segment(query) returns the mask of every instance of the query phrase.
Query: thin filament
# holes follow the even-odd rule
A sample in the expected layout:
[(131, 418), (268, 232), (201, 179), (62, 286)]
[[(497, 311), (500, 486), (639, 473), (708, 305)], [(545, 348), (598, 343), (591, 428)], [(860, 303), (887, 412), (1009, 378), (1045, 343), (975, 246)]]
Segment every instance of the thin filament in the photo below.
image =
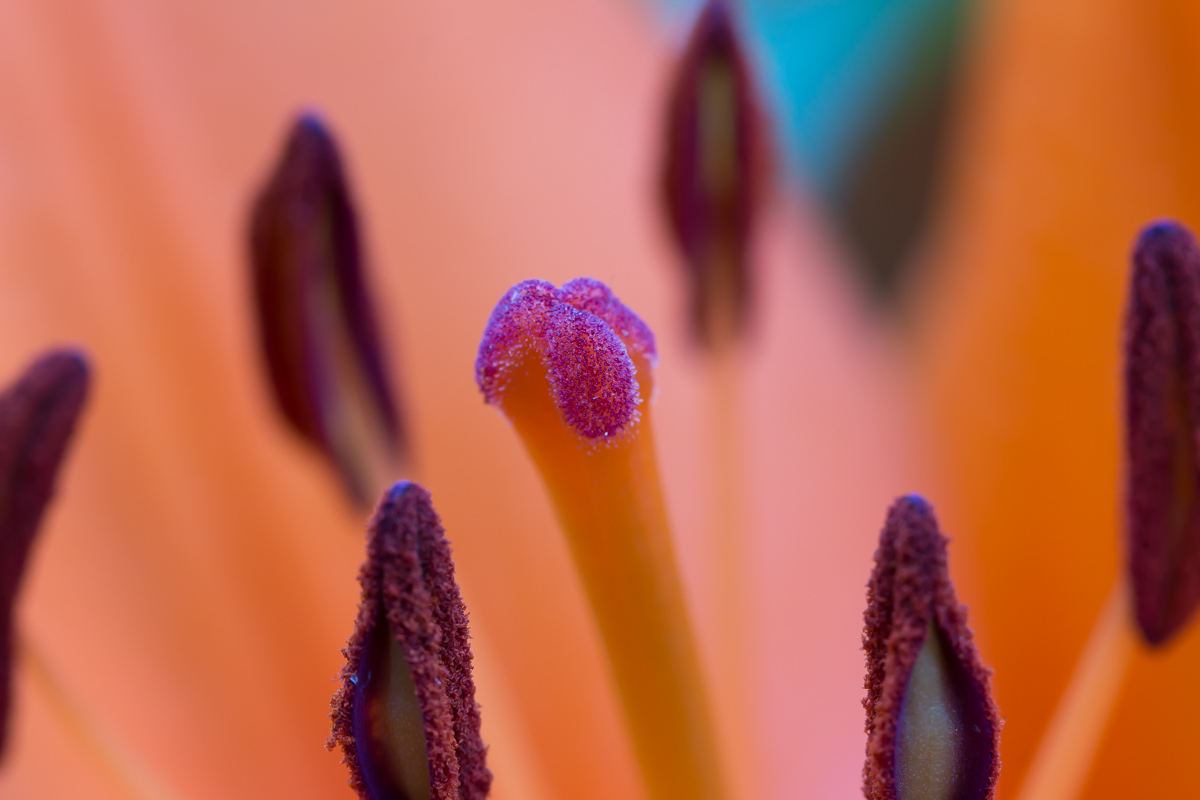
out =
[(748, 674), (747, 654), (751, 648), (746, 623), (748, 618), (746, 544), (743, 523), (746, 511), (743, 476), (744, 456), (741, 440), (739, 392), (743, 380), (740, 342), (733, 327), (732, 308), (714, 303), (710, 308), (710, 327), (713, 338), (706, 365), (710, 379), (709, 404), (712, 457), (710, 512), (713, 527), (714, 585), (717, 602), (718, 633), (723, 644), (717, 655), (717, 678), (724, 691), (716, 694), (718, 712), (723, 719), (722, 745), (733, 758), (731, 765), (741, 784), (746, 785), (753, 777), (746, 746), (751, 741), (748, 721), (743, 710), (750, 705), (748, 686), (740, 677)]
[(52, 714), (69, 734), (115, 783), (122, 788), (125, 795), (136, 800), (178, 800), (178, 796), (169, 790), (109, 731), (91, 716), (53, 673), (46, 659), (29, 640), (22, 637), (17, 640), (15, 650), (18, 663), (30, 680), (30, 684), (42, 697)]
[(1123, 579), (1118, 579), (1098, 617), (1070, 681), (1040, 743), (1018, 800), (1075, 800), (1082, 792), (1113, 709), (1119, 696), (1135, 641), (1128, 588)]

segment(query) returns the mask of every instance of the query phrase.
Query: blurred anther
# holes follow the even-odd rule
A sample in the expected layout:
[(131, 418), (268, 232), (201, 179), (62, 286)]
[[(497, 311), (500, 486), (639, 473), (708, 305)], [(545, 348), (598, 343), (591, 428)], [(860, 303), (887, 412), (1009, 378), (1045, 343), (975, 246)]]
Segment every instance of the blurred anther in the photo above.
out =
[(350, 785), (363, 800), (481, 800), (489, 794), (492, 776), (486, 765), (486, 749), (481, 741), (479, 709), (475, 701), (467, 616), (455, 580), (450, 548), (428, 493), (415, 483), (399, 482), (385, 494), (371, 522), (365, 562), (360, 573), (362, 597), (355, 630), (346, 647), (341, 686), (332, 702), (333, 731), (326, 747), (340, 746), (350, 771)]
[(14, 604), (35, 535), (54, 490), (56, 477), (87, 395), (90, 381), (89, 367), (83, 355), (72, 350), (55, 350), (44, 355), (27, 368), (23, 375), (0, 396), (0, 754), (4, 749), (10, 700), (11, 673), (14, 654)]
[(250, 228), (250, 254), (260, 339), (275, 399), (291, 426), (322, 451), (332, 463), (353, 502), (365, 508), (386, 484), (398, 458), (405, 455), (404, 428), (388, 371), (365, 272), (359, 224), (337, 146), (320, 119), (307, 114), (294, 122), (279, 162), (255, 203)]
[(867, 657), (865, 709), (867, 713), (867, 756), (864, 771), (864, 793), (868, 800), (984, 800), (992, 797), (999, 770), (999, 714), (990, 694), (990, 671), (982, 665), (966, 620), (966, 609), (959, 604), (947, 570), (946, 538), (940, 533), (931, 507), (922, 498), (912, 495), (898, 499), (891, 508), (875, 556), (875, 568), (869, 583), (863, 642)]
[(1197, 501), (1200, 466), (1196, 442), (1200, 431), (1200, 250), (1192, 233), (1176, 222), (1161, 222), (1144, 229), (1134, 249), (1125, 345), (1125, 390), (1127, 473), (1126, 502), (1126, 541), (1137, 623), (1148, 644), (1162, 645), (1190, 619), (1200, 601), (1200, 505)]
[(711, 0), (700, 13), (678, 66), (668, 100), (663, 161), (662, 188), (667, 218), (690, 274), (694, 334), (708, 346), (719, 345), (737, 334), (744, 326), (750, 298), (751, 277), (748, 262), (751, 237), (760, 206), (765, 160), (765, 136), (751, 74), (728, 6), (721, 0)]

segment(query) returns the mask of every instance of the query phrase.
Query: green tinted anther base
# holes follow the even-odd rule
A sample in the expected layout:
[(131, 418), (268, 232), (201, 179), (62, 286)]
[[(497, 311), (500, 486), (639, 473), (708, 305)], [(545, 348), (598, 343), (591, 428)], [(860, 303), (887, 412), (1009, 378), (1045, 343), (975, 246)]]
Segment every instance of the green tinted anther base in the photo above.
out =
[(956, 797), (961, 776), (959, 767), (963, 762), (962, 716), (956, 704), (948, 658), (952, 657), (936, 624), (931, 621), (924, 642), (910, 675), (900, 718), (896, 748), (897, 794), (899, 800), (952, 800)]
[(387, 772), (386, 783), (400, 791), (399, 800), (431, 800), (431, 787), (425, 726), (415, 684), (402, 647), (392, 632), (384, 614), (379, 614), (368, 650), (370, 669), (365, 693), (369, 708), (368, 718), (380, 768)]

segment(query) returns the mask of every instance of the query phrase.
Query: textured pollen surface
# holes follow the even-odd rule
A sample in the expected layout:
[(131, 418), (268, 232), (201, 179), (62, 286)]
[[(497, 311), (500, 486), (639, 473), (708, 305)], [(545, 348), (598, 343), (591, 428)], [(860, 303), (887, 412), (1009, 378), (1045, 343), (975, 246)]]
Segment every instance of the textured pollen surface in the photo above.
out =
[(558, 288), (544, 281), (531, 280), (515, 285), (497, 304), (484, 332), (476, 363), (476, 380), (487, 402), (504, 409), (503, 396), (517, 366), (534, 353), (542, 358), (553, 399), (564, 421), (581, 436), (590, 439), (609, 439), (636, 422), (640, 394), (630, 350), (644, 356), (652, 366), (657, 358), (653, 334), (645, 323), (619, 301), (603, 283), (581, 277)]
[(486, 765), (486, 751), (480, 735), (480, 715), (475, 699), (467, 616), (455, 579), (449, 545), (428, 493), (415, 483), (399, 482), (386, 493), (371, 522), (366, 559), (360, 574), (362, 599), (355, 629), (344, 651), (347, 661), (341, 675), (342, 684), (332, 702), (333, 730), (326, 747), (340, 746), (350, 771), (350, 786), (365, 800), (396, 796), (389, 785), (374, 785), (380, 772), (367, 762), (372, 756), (372, 743), (356, 741), (355, 723), (365, 712), (355, 706), (365, 691), (363, 665), (376, 623), (384, 618), (403, 650), (421, 706), (428, 754), (432, 800), (483, 800), (489, 793), (492, 777)]
[(955, 797), (964, 800), (986, 800), (992, 797), (999, 770), (998, 756), (1000, 716), (990, 694), (990, 671), (982, 665), (966, 620), (966, 610), (958, 602), (947, 571), (946, 540), (939, 531), (931, 507), (922, 498), (912, 495), (898, 499), (891, 507), (875, 558), (876, 565), (869, 583), (863, 642), (867, 658), (866, 697), (863, 702), (867, 713), (867, 754), (864, 769), (864, 793), (868, 800), (905, 800), (896, 791), (896, 749), (901, 713), (910, 676), (932, 623), (941, 631), (955, 667), (951, 682), (960, 715), (970, 732), (963, 743), (960, 787)]
[(48, 353), (32, 364), (17, 382), (0, 395), (0, 753), (3, 752), (9, 701), (12, 655), (13, 608), (35, 534), (54, 489), (56, 475), (86, 398), (91, 375), (86, 360), (78, 353), (64, 350)]
[(1191, 617), (1200, 599), (1200, 504), (1196, 504), (1200, 467), (1196, 451), (1200, 422), (1200, 250), (1192, 233), (1177, 223), (1161, 222), (1144, 229), (1135, 247), (1125, 343), (1125, 386), (1127, 466), (1126, 515), (1126, 543), (1138, 623), (1146, 640), (1153, 645), (1165, 642)]

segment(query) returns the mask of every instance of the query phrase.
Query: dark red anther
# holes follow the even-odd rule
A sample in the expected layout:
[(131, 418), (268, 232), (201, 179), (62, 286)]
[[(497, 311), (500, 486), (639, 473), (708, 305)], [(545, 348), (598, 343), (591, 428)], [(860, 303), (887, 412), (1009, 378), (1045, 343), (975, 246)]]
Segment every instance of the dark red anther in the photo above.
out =
[(694, 333), (702, 342), (714, 344), (743, 328), (749, 297), (750, 277), (747, 263), (750, 239), (762, 197), (762, 176), (765, 172), (765, 136), (752, 77), (729, 7), (721, 0), (710, 0), (699, 16), (678, 66), (668, 100), (663, 160), (662, 189), (668, 221), (690, 274)]
[(8, 714), (13, 653), (13, 615), (15, 600), (28, 559), (32, 543), (54, 490), (56, 477), (87, 395), (90, 379), (89, 367), (83, 355), (71, 350), (55, 350), (44, 355), (32, 364), (16, 382), (0, 395), (0, 752), (3, 752)]
[(351, 497), (360, 505), (367, 506), (378, 490), (378, 466), (402, 454), (404, 440), (403, 426), (387, 369), (366, 275), (358, 220), (338, 149), (329, 131), (316, 116), (304, 115), (293, 124), (280, 161), (255, 203), (250, 230), (250, 254), (261, 344), (276, 401), (291, 426), (329, 457)]
[(455, 579), (449, 544), (428, 493), (415, 483), (399, 482), (385, 494), (371, 523), (365, 562), (360, 573), (362, 597), (355, 630), (344, 651), (347, 661), (341, 675), (342, 685), (332, 701), (333, 730), (326, 747), (340, 746), (350, 771), (350, 784), (363, 800), (480, 800), (488, 795), (492, 777), (486, 765), (486, 750), (480, 737), (480, 715), (475, 700), (467, 616)]
[(999, 770), (998, 748), (1001, 719), (990, 693), (990, 671), (982, 665), (966, 620), (966, 609), (958, 603), (947, 569), (946, 539), (940, 532), (931, 507), (922, 498), (912, 495), (898, 499), (891, 508), (875, 556), (875, 568), (869, 583), (863, 642), (867, 657), (866, 706), (867, 755), (864, 770), (864, 793), (868, 800), (912, 800), (934, 798), (949, 800), (987, 800), (992, 797)]
[(1127, 463), (1126, 510), (1126, 547), (1137, 621), (1147, 643), (1162, 645), (1190, 619), (1200, 601), (1200, 504), (1196, 504), (1200, 467), (1196, 442), (1200, 431), (1200, 250), (1192, 233), (1180, 224), (1164, 220), (1143, 230), (1135, 247), (1125, 339), (1125, 394)]

